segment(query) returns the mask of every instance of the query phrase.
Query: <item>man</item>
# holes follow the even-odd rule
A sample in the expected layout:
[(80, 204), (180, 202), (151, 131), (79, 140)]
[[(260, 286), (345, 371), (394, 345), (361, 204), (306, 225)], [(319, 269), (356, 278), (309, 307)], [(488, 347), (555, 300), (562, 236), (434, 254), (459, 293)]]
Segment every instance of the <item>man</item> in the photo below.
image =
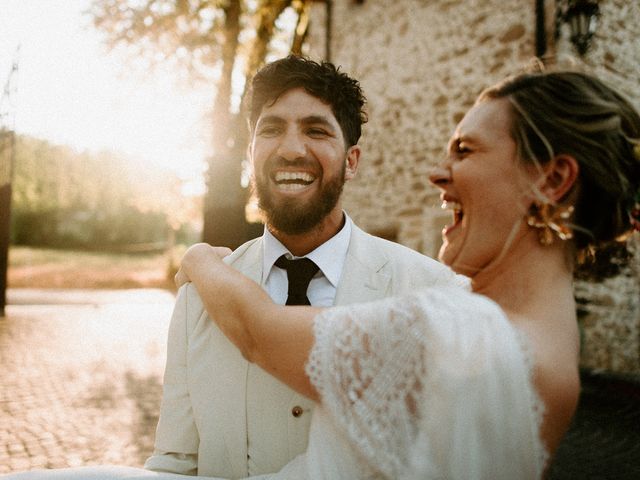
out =
[[(263, 286), (276, 303), (324, 306), (369, 301), (435, 284), (460, 282), (448, 268), (404, 247), (369, 235), (358, 228), (342, 210), (340, 198), (344, 183), (355, 176), (361, 154), (357, 143), (366, 117), (362, 110), (365, 101), (358, 83), (328, 63), (321, 64), (292, 55), (265, 66), (252, 80), (249, 154), (253, 169), (253, 184), (266, 219), (264, 235), (241, 246), (227, 258), (230, 264)], [(289, 389), (255, 365), (247, 363), (206, 314), (194, 287), (188, 284), (180, 290), (170, 328), (163, 398), (154, 454), (144, 466), (151, 470), (234, 478), (277, 472), (305, 450), (314, 403)], [(295, 263), (312, 265), (302, 286), (285, 260), (303, 257), (313, 260)]]

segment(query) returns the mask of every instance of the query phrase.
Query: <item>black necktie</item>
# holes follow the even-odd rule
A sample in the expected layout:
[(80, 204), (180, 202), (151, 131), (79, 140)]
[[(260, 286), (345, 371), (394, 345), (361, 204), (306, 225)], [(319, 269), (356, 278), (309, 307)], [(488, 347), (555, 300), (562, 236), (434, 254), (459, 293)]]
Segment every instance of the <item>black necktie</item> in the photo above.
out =
[(275, 266), (287, 270), (288, 284), (288, 297), (285, 305), (311, 305), (307, 296), (307, 289), (311, 279), (320, 268), (311, 260), (307, 258), (289, 260), (283, 255), (275, 262)]

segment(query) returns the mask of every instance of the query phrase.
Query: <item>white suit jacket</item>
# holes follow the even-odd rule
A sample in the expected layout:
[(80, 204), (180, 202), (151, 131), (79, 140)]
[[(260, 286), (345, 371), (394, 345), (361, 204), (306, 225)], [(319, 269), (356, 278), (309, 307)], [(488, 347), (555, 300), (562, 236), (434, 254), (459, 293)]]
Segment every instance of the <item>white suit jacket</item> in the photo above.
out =
[[(208, 316), (194, 287), (188, 284), (180, 288), (169, 330), (167, 361), (160, 417), (157, 428), (154, 454), (145, 462), (145, 467), (152, 470), (195, 475), (240, 478), (248, 475), (248, 461), (252, 462), (253, 475), (276, 472), (306, 449), (308, 432), (314, 403), (290, 389), (255, 365), (248, 363)], [(354, 225), (341, 278), (336, 293), (335, 304), (344, 304), (371, 301), (429, 286), (464, 283), (462, 279), (445, 266), (406, 247), (369, 235)], [(262, 277), (262, 237), (244, 244), (228, 257), (228, 263), (259, 284)], [(254, 456), (248, 460), (249, 443)]]

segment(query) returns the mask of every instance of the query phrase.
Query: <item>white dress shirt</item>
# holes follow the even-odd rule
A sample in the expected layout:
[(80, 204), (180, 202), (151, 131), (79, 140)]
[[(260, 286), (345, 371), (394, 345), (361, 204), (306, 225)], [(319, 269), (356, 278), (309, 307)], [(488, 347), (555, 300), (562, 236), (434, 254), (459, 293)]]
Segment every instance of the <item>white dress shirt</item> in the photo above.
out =
[[(345, 223), (342, 229), (330, 239), (305, 256), (311, 260), (319, 267), (319, 271), (313, 276), (306, 293), (311, 305), (322, 307), (333, 306), (337, 287), (341, 277), (351, 235), (352, 221), (348, 215), (344, 213)], [(292, 255), (283, 244), (270, 233), (266, 227), (263, 236), (263, 270), (262, 285), (275, 303), (285, 305), (288, 293), (288, 281), (286, 271), (274, 265), (278, 258), (284, 254), (288, 259), (303, 258)]]

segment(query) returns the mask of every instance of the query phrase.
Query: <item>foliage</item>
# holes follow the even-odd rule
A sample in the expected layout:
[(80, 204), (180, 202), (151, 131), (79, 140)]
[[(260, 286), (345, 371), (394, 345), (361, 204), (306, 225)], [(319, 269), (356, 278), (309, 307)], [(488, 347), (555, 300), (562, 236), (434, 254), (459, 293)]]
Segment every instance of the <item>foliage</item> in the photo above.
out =
[[(213, 128), (212, 154), (209, 159), (204, 225), (204, 240), (219, 245), (234, 246), (244, 241), (247, 229), (244, 220), (244, 209), (247, 195), (240, 185), (241, 165), (247, 140), (244, 118), (244, 102), (247, 80), (264, 62), (270, 50), (280, 57), (293, 47), (299, 52), (308, 24), (308, 11), (312, 0), (94, 0), (90, 10), (94, 25), (107, 35), (107, 43), (113, 47), (125, 45), (141, 57), (155, 61), (177, 61), (215, 82), (217, 92), (212, 110)], [(290, 39), (287, 49), (278, 49), (276, 40), (280, 40), (284, 31)], [(293, 22), (277, 22), (285, 14), (293, 14)]]
[[(16, 146), (15, 170), (12, 185), (12, 243), (18, 245), (87, 248), (118, 248), (134, 244), (155, 244), (161, 249), (167, 241), (168, 231), (183, 228), (183, 233), (187, 231), (187, 225), (198, 212), (194, 199), (185, 199), (175, 187), (179, 180), (171, 172), (146, 169), (140, 164), (108, 152), (92, 153), (74, 151), (68, 147), (53, 145), (46, 141), (18, 135)], [(191, 213), (191, 218), (186, 217), (186, 213)], [(194, 204), (191, 208), (186, 203)]]

